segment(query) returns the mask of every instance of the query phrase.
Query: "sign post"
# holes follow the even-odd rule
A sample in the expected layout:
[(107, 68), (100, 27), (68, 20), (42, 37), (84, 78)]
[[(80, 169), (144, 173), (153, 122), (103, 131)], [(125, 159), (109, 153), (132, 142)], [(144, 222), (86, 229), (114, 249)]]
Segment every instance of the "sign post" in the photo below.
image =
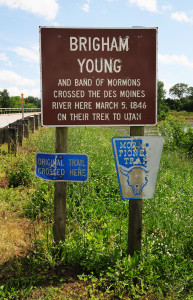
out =
[[(143, 200), (141, 199), (129, 199), (129, 215), (128, 242), (128, 246), (127, 251), (128, 255), (133, 256), (134, 252), (134, 251), (139, 252), (141, 251), (141, 243), (142, 223), (142, 208)], [(130, 136), (144, 136), (144, 128), (143, 126), (139, 127), (133, 126), (131, 127), (130, 128)]]
[(65, 229), (66, 219), (66, 185), (67, 181), (88, 181), (88, 156), (84, 154), (77, 154), (59, 153), (60, 151), (67, 152), (67, 128), (57, 128), (56, 149), (56, 153), (52, 154), (48, 153), (38, 153), (36, 156), (36, 176), (37, 176), (45, 180), (50, 180), (55, 181), (55, 190), (54, 213), (54, 225), (53, 229), (55, 242), (64, 241), (66, 228)]
[(22, 120), (24, 120), (24, 96), (23, 98), (24, 94), (22, 93), (21, 92), (21, 96), (22, 110)]
[(114, 137), (112, 140), (113, 149), (116, 167), (122, 199), (129, 199), (129, 219), (128, 242), (128, 254), (133, 255), (134, 251), (139, 252), (141, 249), (142, 216), (142, 199), (151, 199), (153, 198), (161, 155), (163, 146), (164, 138), (157, 136), (151, 137), (143, 136), (144, 127), (131, 127), (131, 135), (135, 135), (128, 137)]
[[(53, 226), (54, 240), (57, 244), (60, 241), (65, 241), (66, 225), (66, 193), (67, 183), (65, 182), (55, 182), (54, 206), (54, 224)], [(55, 149), (56, 153), (67, 153), (67, 145), (68, 129), (69, 128), (66, 127), (62, 128), (56, 128), (56, 140)]]

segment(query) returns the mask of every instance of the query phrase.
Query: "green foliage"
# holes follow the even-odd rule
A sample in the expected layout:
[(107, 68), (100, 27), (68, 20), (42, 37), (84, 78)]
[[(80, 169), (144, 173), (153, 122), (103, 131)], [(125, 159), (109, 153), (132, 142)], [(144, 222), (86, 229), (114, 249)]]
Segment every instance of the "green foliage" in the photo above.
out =
[(173, 96), (178, 98), (179, 100), (181, 99), (188, 94), (188, 85), (183, 83), (178, 83), (176, 84), (169, 89), (169, 93)]
[(44, 153), (55, 153), (55, 128), (50, 128), (49, 131), (42, 129), (39, 134), (38, 139), (36, 139), (32, 134), (31, 137), (31, 142), (33, 146), (34, 147), (36, 148), (36, 152)]
[(193, 87), (188, 87), (188, 95), (191, 100), (193, 100)]
[[(189, 111), (189, 112), (193, 111), (193, 95), (192, 90), (193, 92), (193, 87), (188, 87), (188, 85), (183, 83), (179, 83), (170, 88), (169, 92), (173, 99), (171, 99), (169, 98), (164, 101), (166, 106), (167, 107), (172, 110), (181, 111)], [(164, 108), (159, 109), (159, 102), (158, 105), (158, 116), (161, 110), (165, 111)]]
[(36, 186), (35, 190), (31, 197), (31, 199), (27, 202), (26, 207), (26, 213), (25, 211), (26, 216), (31, 218), (35, 218), (38, 216), (46, 219), (47, 218), (53, 215), (53, 184), (49, 184), (49, 185), (45, 182), (38, 182)]
[(183, 152), (187, 154), (193, 154), (193, 128), (188, 124), (182, 121), (177, 121), (173, 118), (169, 116), (166, 120), (159, 125), (159, 130), (162, 136), (164, 136), (165, 140), (165, 147), (166, 147), (171, 150), (177, 150)]
[[(143, 216), (142, 249), (140, 254), (135, 253), (133, 257), (127, 256), (128, 212), (128, 202), (121, 199), (112, 151), (111, 140), (113, 136), (122, 136), (122, 132), (114, 128), (69, 128), (69, 153), (84, 153), (89, 155), (89, 181), (82, 183), (68, 183), (67, 194), (67, 208), (66, 241), (55, 245), (52, 234), (53, 220), (53, 213), (54, 185), (46, 181), (33, 179), (31, 183), (31, 192), (26, 200), (25, 211), (27, 217), (41, 219), (46, 228), (39, 240), (34, 228), (35, 236), (32, 241), (34, 245), (34, 250), (24, 257), (18, 259), (12, 266), (14, 273), (2, 279), (0, 283), (0, 299), (34, 299), (32, 295), (40, 296), (46, 294), (49, 300), (62, 294), (61, 299), (65, 299), (62, 293), (66, 288), (63, 284), (67, 279), (66, 274), (71, 270), (75, 270), (74, 272), (85, 285), (86, 299), (191, 299), (193, 280), (193, 266), (192, 262), (193, 242), (191, 231), (192, 225), (193, 166), (192, 158), (178, 154), (188, 144), (185, 127), (171, 119), (167, 119), (163, 124), (163, 133), (165, 133), (165, 147), (161, 159), (155, 194), (153, 199), (143, 201)], [(42, 130), (38, 138), (30, 139), (30, 147), (47, 152), (53, 151), (55, 133), (53, 129)], [(29, 158), (29, 169), (31, 170), (33, 160)], [(38, 287), (41, 288), (41, 292), (37, 292)], [(75, 298), (82, 296), (70, 295)], [(56, 295), (56, 286), (59, 290)], [(35, 153), (29, 152), (34, 157)], [(6, 201), (9, 196), (7, 191)]]
[(9, 95), (7, 90), (5, 88), (4, 90), (0, 92), (0, 107), (3, 108), (9, 108), (10, 106)]
[(166, 119), (168, 115), (167, 112), (166, 113), (163, 109), (158, 116), (158, 118), (157, 116), (158, 121), (162, 121)]
[(29, 96), (25, 98), (25, 107), (40, 108), (41, 106), (41, 102), (39, 98), (31, 96)]
[(11, 97), (10, 98), (10, 106), (8, 107), (14, 108), (18, 108), (22, 107), (21, 98), (18, 96), (13, 96)]
[(157, 87), (157, 95), (158, 111), (158, 120), (164, 120), (166, 117), (169, 110), (168, 104), (167, 106), (165, 99), (166, 99), (166, 90), (164, 88), (164, 83), (162, 81), (158, 80)]
[(30, 168), (30, 165), (28, 161), (25, 157), (21, 156), (20, 156), (10, 165), (12, 166), (7, 166), (5, 167), (5, 171), (7, 178), (9, 181), (9, 187), (27, 186), (31, 183), (32, 179), (32, 172)]
[[(22, 107), (21, 100), (20, 96), (12, 96), (10, 97), (8, 92), (5, 88), (3, 91), (0, 91), (0, 108), (18, 108)], [(24, 106), (27, 108), (40, 108), (41, 106), (41, 102), (39, 98), (31, 96), (29, 96), (25, 98), (25, 102)]]

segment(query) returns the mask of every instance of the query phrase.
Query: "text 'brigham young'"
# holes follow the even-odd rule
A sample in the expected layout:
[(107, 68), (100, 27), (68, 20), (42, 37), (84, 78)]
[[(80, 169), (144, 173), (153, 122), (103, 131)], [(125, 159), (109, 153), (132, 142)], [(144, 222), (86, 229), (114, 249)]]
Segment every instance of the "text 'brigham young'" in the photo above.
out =
[(100, 37), (102, 38), (97, 37), (91, 38), (93, 37), (70, 37), (70, 51), (100, 51), (98, 50), (105, 51), (114, 51), (114, 50), (119, 52), (122, 51), (128, 51), (129, 49), (129, 36), (127, 36), (123, 38), (121, 36), (117, 39), (116, 37), (111, 38), (109, 37)]

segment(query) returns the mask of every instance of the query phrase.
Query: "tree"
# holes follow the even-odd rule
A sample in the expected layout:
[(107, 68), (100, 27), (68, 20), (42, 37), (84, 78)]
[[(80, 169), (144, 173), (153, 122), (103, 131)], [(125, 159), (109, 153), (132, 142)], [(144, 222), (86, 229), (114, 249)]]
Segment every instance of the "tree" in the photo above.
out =
[(161, 112), (165, 112), (164, 113), (168, 111), (168, 108), (165, 101), (166, 99), (166, 90), (164, 88), (164, 83), (162, 81), (158, 80), (157, 85), (157, 93), (158, 109), (158, 114), (159, 116)]
[(193, 100), (193, 87), (188, 87), (188, 95), (189, 99)]
[(162, 101), (165, 100), (166, 94), (166, 90), (164, 88), (164, 83), (162, 81), (158, 80), (157, 85), (157, 91), (158, 97), (158, 101)]
[(180, 83), (176, 84), (169, 89), (169, 94), (173, 96), (178, 98), (180, 100), (188, 94), (188, 85), (183, 83)]
[(7, 90), (5, 88), (4, 90), (0, 92), (0, 107), (3, 108), (9, 108), (10, 106), (10, 98)]
[(39, 98), (31, 96), (29, 96), (25, 98), (25, 101), (26, 107), (31, 107), (40, 108), (41, 106), (41, 102)]
[(15, 108), (17, 108), (22, 107), (21, 100), (20, 96), (11, 96), (10, 99), (10, 107)]

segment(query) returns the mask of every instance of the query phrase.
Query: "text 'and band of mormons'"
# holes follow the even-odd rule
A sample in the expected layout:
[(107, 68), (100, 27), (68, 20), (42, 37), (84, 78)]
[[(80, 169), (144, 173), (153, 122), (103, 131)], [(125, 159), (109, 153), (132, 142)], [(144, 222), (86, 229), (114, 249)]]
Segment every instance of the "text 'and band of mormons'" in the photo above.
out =
[(128, 28), (124, 29), (80, 28), (46, 27), (40, 27), (41, 59), (42, 89), (42, 102), (43, 126), (65, 126), (128, 125), (152, 125), (156, 124), (156, 112), (157, 108), (156, 101), (156, 87), (157, 79), (156, 75), (157, 51), (157, 28)]

